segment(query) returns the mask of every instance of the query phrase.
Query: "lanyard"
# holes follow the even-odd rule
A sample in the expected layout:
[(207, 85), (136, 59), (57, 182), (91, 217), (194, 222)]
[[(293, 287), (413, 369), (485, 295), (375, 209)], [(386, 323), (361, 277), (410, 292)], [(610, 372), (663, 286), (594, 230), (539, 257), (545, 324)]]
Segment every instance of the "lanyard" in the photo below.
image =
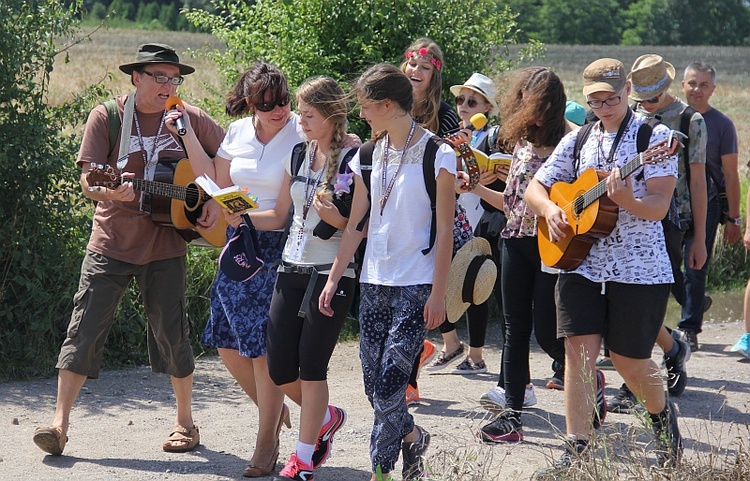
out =
[(145, 144), (142, 135), (137, 114), (134, 110), (133, 115), (142, 155), (144, 162), (145, 170), (148, 170), (154, 166), (157, 159), (155, 159), (158, 141), (165, 122), (166, 109), (162, 115), (162, 117), (150, 152), (147, 152)]
[[(616, 135), (607, 157), (606, 156), (606, 161), (609, 165), (609, 163), (613, 162), (617, 147), (622, 138), (627, 127), (632, 117), (632, 112), (630, 108), (628, 108), (626, 115), (619, 127)], [(603, 137), (603, 130), (601, 130), (598, 141), (599, 141), (599, 150), (598, 155), (604, 156), (602, 143)]]
[(316, 178), (312, 183), (312, 189), (311, 186), (311, 182), (312, 166), (314, 162), (317, 149), (317, 142), (315, 142), (312, 147), (309, 157), (305, 180), (305, 201), (303, 205), (303, 226), (312, 203), (316, 190), (326, 166), (324, 164), (321, 168)]
[(386, 135), (384, 150), (381, 180), (381, 197), (379, 201), (380, 211), (380, 216), (382, 217), (384, 209), (393, 187), (397, 176), (403, 163), (409, 145), (412, 139), (416, 127), (416, 123), (413, 119), (410, 130), (403, 148), (399, 163), (391, 180), (386, 187), (389, 147), (390, 145), (389, 134)]

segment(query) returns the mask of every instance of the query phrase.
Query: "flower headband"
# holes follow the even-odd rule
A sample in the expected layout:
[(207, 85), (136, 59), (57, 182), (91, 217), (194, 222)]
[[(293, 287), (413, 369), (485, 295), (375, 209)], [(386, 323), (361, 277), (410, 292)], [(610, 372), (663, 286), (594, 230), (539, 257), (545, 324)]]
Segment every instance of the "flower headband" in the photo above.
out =
[(442, 66), (442, 62), (434, 57), (434, 55), (430, 54), (426, 47), (421, 47), (417, 52), (411, 51), (407, 51), (404, 58), (409, 59), (413, 57), (423, 57), (428, 60), (429, 60), (432, 65), (438, 70), (440, 70)]

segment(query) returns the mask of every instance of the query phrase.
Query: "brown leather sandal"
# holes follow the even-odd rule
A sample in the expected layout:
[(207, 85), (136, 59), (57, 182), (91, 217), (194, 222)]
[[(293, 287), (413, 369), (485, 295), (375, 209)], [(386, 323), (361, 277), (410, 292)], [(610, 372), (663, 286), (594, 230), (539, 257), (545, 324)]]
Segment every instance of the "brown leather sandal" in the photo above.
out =
[(68, 436), (64, 435), (61, 427), (48, 426), (36, 428), (33, 436), (33, 440), (36, 445), (45, 452), (57, 456), (61, 455), (68, 440)]
[(263, 477), (268, 476), (274, 472), (275, 470), (279, 455), (279, 442), (277, 441), (273, 455), (269, 461), (269, 464), (265, 466), (260, 466), (249, 464), (244, 468), (243, 472), (243, 476), (252, 478), (257, 477)]
[[(162, 446), (164, 451), (168, 452), (179, 453), (191, 451), (200, 443), (200, 439), (199, 428), (195, 424), (192, 428), (187, 428), (177, 425)], [(177, 445), (174, 445), (175, 442), (181, 443)]]

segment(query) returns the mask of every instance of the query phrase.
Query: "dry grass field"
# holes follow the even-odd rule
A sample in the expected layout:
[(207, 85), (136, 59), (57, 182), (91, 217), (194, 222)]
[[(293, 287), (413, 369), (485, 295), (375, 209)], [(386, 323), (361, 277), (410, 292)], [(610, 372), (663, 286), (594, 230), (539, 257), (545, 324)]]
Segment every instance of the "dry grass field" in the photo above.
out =
[[(118, 65), (132, 61), (139, 44), (147, 42), (167, 43), (175, 47), (183, 60), (197, 69), (180, 89), (180, 95), (192, 102), (223, 96), (228, 88), (223, 85), (214, 63), (204, 58), (194, 58), (187, 52), (198, 50), (205, 46), (220, 47), (221, 43), (211, 35), (181, 32), (142, 31), (113, 29), (96, 31), (89, 40), (70, 48), (70, 63), (64, 63), (61, 57), (51, 75), (49, 99), (53, 105), (71, 98), (74, 93), (93, 83), (101, 82), (114, 93), (131, 91), (129, 77), (119, 72)], [(658, 53), (676, 66), (678, 81), (686, 65), (695, 59), (708, 60), (718, 70), (718, 86), (711, 103), (732, 118), (736, 124), (740, 141), (740, 162), (743, 174), (748, 172), (744, 166), (750, 159), (748, 144), (744, 139), (750, 138), (750, 88), (750, 48), (742, 47), (642, 47), (549, 45), (543, 58), (537, 59), (534, 64), (547, 66), (555, 70), (564, 81), (569, 98), (583, 103), (581, 74), (586, 65), (597, 58), (608, 56), (620, 59), (628, 69), (637, 57), (645, 53)], [(676, 80), (670, 90), (674, 94), (682, 97), (682, 89)], [(746, 181), (742, 189), (746, 191)]]
[(115, 94), (130, 92), (133, 88), (128, 76), (119, 71), (118, 66), (133, 61), (140, 44), (152, 42), (168, 44), (175, 48), (180, 56), (181, 61), (196, 68), (196, 73), (186, 77), (186, 81), (180, 88), (180, 95), (186, 99), (194, 101), (212, 97), (215, 91), (223, 92), (224, 88), (213, 62), (204, 58), (193, 58), (186, 52), (198, 50), (207, 45), (218, 47), (223, 45), (215, 37), (206, 34), (179, 32), (122, 30), (114, 29), (108, 30), (101, 29), (93, 34), (90, 41), (84, 41), (69, 48), (70, 62), (65, 64), (62, 56), (56, 61), (50, 80), (49, 102), (53, 104), (58, 104), (72, 98), (72, 94), (94, 83), (101, 83)]

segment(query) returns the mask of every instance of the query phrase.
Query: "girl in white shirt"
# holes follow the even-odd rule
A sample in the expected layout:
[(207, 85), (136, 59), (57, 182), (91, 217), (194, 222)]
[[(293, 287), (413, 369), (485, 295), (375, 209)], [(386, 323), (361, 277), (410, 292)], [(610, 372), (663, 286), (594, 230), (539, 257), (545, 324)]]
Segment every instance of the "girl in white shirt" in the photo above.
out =
[(376, 134), (373, 152), (369, 203), (358, 152), (350, 163), (356, 185), (350, 220), (347, 224), (335, 262), (319, 299), (319, 308), (324, 314), (333, 315), (332, 302), (338, 289), (339, 281), (365, 233), (356, 229), (368, 212), (367, 243), (361, 276), (360, 345), (365, 391), (374, 410), (374, 423), (370, 446), (372, 473), (379, 469), (385, 475), (393, 470), (401, 449), (404, 458), (403, 479), (421, 479), (424, 473), (423, 456), (429, 443), (429, 434), (414, 422), (405, 402), (405, 392), (412, 366), (422, 346), (427, 330), (436, 327), (446, 319), (445, 295), (451, 256), (454, 206), (455, 154), (450, 146), (442, 145), (436, 153), (434, 173), (437, 185), (436, 204), (436, 242), (426, 255), (421, 252), (430, 242), (431, 217), (430, 199), (426, 192), (422, 165), (425, 147), (432, 134), (417, 125), (411, 115), (413, 99), (411, 82), (399, 69), (389, 64), (379, 64), (364, 72), (353, 89), (360, 105), (360, 116), (366, 120)]

